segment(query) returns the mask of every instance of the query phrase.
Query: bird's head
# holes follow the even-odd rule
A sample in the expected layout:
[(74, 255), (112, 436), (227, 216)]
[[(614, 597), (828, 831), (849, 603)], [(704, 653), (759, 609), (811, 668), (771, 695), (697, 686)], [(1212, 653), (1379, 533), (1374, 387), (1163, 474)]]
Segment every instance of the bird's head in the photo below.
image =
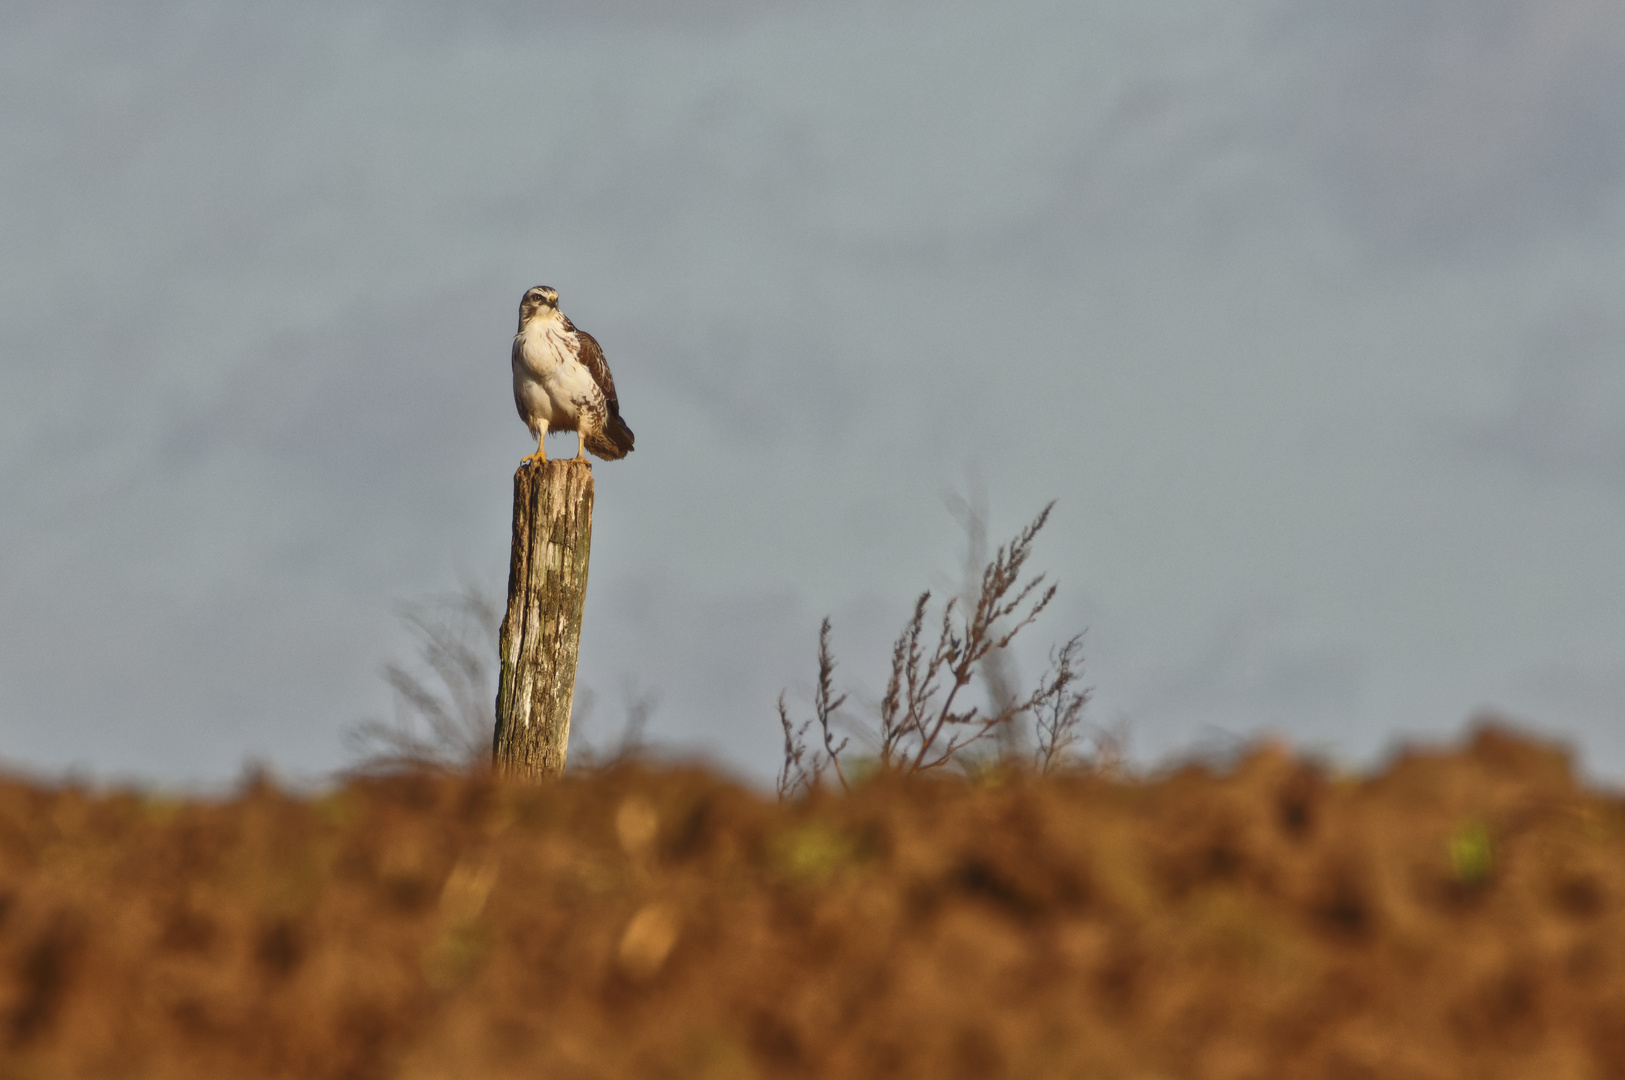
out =
[(538, 285), (527, 290), (522, 299), (520, 310), (520, 326), (539, 312), (545, 313), (548, 309), (557, 310), (558, 292), (551, 287)]

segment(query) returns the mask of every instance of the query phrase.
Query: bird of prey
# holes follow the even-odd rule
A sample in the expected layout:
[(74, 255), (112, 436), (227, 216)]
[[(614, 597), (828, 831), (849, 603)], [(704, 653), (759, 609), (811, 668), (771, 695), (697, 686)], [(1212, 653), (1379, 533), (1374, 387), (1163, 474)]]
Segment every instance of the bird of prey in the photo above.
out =
[(607, 461), (623, 458), (634, 449), (634, 434), (621, 418), (613, 380), (600, 346), (590, 334), (576, 328), (558, 308), (558, 294), (552, 287), (534, 286), (523, 295), (511, 356), (517, 410), (538, 442), (537, 450), (524, 461), (547, 461), (542, 442), (549, 431), (576, 431), (579, 439), (576, 460), (584, 460), (585, 450)]

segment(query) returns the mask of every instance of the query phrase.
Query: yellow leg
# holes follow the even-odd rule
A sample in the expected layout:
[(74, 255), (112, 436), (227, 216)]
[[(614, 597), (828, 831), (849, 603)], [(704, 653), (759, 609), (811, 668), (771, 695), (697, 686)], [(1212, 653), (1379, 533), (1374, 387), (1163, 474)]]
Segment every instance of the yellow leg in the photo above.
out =
[(545, 429), (538, 437), (538, 446), (536, 451), (522, 459), (522, 463), (539, 462), (544, 463), (548, 460), (545, 453), (544, 444), (546, 432)]
[(585, 442), (584, 435), (578, 428), (578, 452), (574, 460), (579, 461), (586, 461), (585, 454)]

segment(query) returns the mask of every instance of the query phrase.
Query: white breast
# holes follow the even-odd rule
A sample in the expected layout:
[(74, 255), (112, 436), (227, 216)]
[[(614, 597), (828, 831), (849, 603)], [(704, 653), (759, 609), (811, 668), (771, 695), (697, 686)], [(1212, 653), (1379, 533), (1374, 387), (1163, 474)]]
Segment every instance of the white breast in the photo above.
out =
[(536, 379), (547, 379), (563, 364), (573, 361), (573, 343), (567, 341), (567, 335), (555, 324), (550, 325), (539, 319), (532, 319), (518, 335), (520, 346), (516, 356), (516, 369), (521, 361), (527, 373)]
[(576, 430), (580, 404), (602, 397), (602, 392), (585, 367), (575, 358), (579, 342), (555, 319), (535, 318), (528, 322), (518, 336), (519, 347), (514, 352), (513, 360), (516, 401), (534, 431), (538, 425), (531, 421), (531, 415), (543, 420), (551, 431)]

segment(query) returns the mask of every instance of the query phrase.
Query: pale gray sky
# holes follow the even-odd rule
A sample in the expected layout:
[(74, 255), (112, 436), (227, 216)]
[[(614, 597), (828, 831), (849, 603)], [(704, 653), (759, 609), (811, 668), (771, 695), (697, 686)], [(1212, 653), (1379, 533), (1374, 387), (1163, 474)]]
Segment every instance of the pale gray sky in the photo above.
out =
[(343, 764), (342, 731), (389, 706), (378, 666), (405, 653), (395, 606), (474, 581), (504, 583), (512, 468), (529, 447), (511, 402), (506, 350), (520, 293), (544, 282), (607, 349), (639, 451), (601, 466), (582, 675), (606, 719), (627, 682), (659, 695), (649, 735), (763, 777), (777, 764), (776, 692), (807, 683), (819, 616), (834, 613), (843, 671), (872, 694), (914, 592), (953, 579), (961, 539), (942, 497), (980, 476), (1002, 539), (1052, 497), (1060, 503), (1035, 557), (1063, 586), (1023, 661), (1085, 625), (1096, 720), (1127, 721), (1145, 757), (1271, 729), (1353, 761), (1491, 706), (1579, 743), (1596, 772), (1625, 776), (1625, 9), (1610, 0), (1303, 0), (918, 3), (560, 2), (436, 6), (12, 4), (0, 17), (0, 755), (17, 767), (183, 782), (230, 777), (250, 755), (302, 776)]

